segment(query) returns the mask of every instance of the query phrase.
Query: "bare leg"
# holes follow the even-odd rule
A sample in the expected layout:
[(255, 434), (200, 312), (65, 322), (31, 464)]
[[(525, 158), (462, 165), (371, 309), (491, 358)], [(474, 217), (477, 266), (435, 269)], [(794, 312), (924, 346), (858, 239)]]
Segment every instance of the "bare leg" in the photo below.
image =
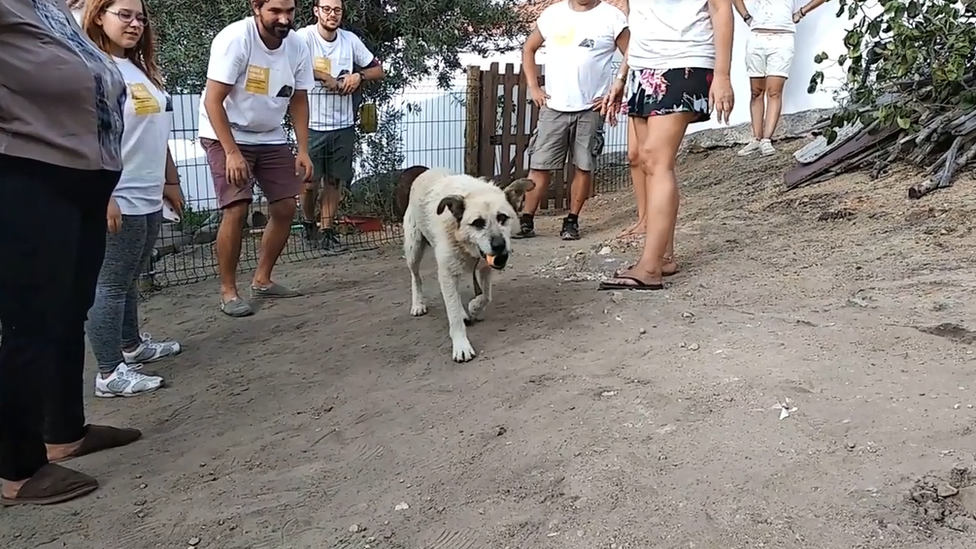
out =
[(571, 188), (571, 196), (570, 213), (578, 216), (580, 213), (586, 201), (590, 196), (592, 192), (593, 180), (593, 173), (576, 168), (574, 171), (574, 176)]
[(331, 181), (326, 181), (322, 188), (321, 197), (320, 226), (323, 230), (332, 228), (341, 199), (341, 190), (338, 185)]
[(767, 80), (766, 78), (750, 78), (751, 91), (750, 112), (753, 137), (757, 140), (763, 139), (764, 134), (764, 121), (766, 112), (765, 99)]
[(782, 96), (786, 78), (778, 76), (770, 76), (766, 78), (766, 86), (765, 90), (766, 104), (764, 120), (764, 124), (761, 131), (761, 135), (763, 139), (770, 139), (774, 133), (779, 122), (782, 111)]
[(239, 263), (242, 241), (242, 234), (249, 204), (245, 201), (239, 201), (228, 206), (223, 209), (221, 221), (218, 231), (216, 244), (221, 291), (221, 297), (224, 303), (239, 298), (236, 280), (236, 274)]
[[(618, 234), (616, 238), (622, 238), (645, 232), (646, 208), (646, 194), (645, 175), (640, 161), (639, 146), (641, 140), (638, 131), (638, 125), (635, 118), (628, 116), (628, 145), (627, 154), (637, 207), (638, 218), (636, 222)], [(646, 126), (642, 123), (639, 128), (642, 134), (645, 130)]]
[(285, 246), (290, 235), (290, 229), (295, 213), (295, 203), (292, 197), (274, 202), (269, 205), (270, 218), (268, 226), (264, 230), (258, 263), (252, 283), (256, 287), (269, 287), (272, 283), (271, 276), (272, 270)]
[(522, 214), (535, 215), (544, 199), (548, 196), (549, 186), (551, 178), (551, 172), (547, 171), (533, 170), (529, 170), (528, 178), (535, 183), (535, 187), (526, 193), (524, 203)]
[[(646, 208), (647, 214), (644, 249), (636, 265), (620, 274), (650, 285), (662, 284), (665, 258), (669, 253), (669, 245), (673, 247), (673, 234), (678, 210), (679, 196), (674, 170), (677, 152), (688, 125), (695, 116), (690, 113), (678, 113), (651, 117), (646, 121), (641, 121), (647, 128), (640, 150), (648, 188)], [(615, 278), (614, 282), (635, 285), (634, 280)]]
[(316, 207), (316, 202), (318, 186), (317, 182), (305, 182), (300, 198), (301, 208), (304, 221), (314, 223), (316, 217), (315, 213)]

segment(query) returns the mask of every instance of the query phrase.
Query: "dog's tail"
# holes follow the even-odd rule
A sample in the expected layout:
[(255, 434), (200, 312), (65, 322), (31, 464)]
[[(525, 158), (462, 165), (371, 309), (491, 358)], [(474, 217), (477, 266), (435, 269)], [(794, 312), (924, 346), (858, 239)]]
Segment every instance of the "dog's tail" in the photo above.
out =
[(411, 188), (414, 182), (420, 175), (429, 170), (429, 168), (420, 165), (416, 165), (403, 170), (398, 180), (395, 190), (395, 199), (397, 219), (402, 221), (408, 205)]

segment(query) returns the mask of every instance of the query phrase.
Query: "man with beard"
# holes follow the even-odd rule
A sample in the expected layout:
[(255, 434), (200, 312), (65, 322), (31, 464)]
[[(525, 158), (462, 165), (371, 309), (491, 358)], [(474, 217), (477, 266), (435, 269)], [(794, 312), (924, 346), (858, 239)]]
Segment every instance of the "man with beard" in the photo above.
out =
[[(333, 223), (341, 198), (341, 189), (352, 182), (355, 139), (354, 95), (364, 81), (381, 80), (384, 76), (383, 67), (356, 34), (339, 28), (342, 21), (343, 9), (342, 0), (316, 0), (314, 11), (318, 23), (297, 30), (310, 51), (316, 85), (309, 95), (309, 138), (308, 147), (314, 167), (315, 177), (306, 183), (301, 199), (306, 239), (317, 244), (327, 255), (345, 251), (333, 228)], [(318, 229), (315, 223), (316, 194), (321, 184), (322, 189)]]
[[(206, 87), (201, 99), (199, 119), (199, 136), (211, 169), (218, 206), (223, 210), (217, 238), (217, 250), (221, 289), (221, 310), (232, 318), (254, 314), (251, 305), (239, 296), (236, 279), (245, 220), (252, 197), (252, 186), (256, 182), (269, 202), (270, 220), (264, 231), (257, 268), (251, 283), (252, 298), (283, 298), (299, 296), (299, 292), (272, 281), (271, 272), (288, 239), (296, 206), (294, 198), (300, 193), (303, 181), (311, 177), (313, 168), (308, 153), (308, 108), (307, 91), (314, 86), (311, 58), (303, 39), (291, 32), (296, 9), (295, 0), (251, 0), (253, 15), (225, 27), (212, 41)], [(298, 144), (297, 158), (292, 154), (282, 123), (287, 111), (291, 116)]]

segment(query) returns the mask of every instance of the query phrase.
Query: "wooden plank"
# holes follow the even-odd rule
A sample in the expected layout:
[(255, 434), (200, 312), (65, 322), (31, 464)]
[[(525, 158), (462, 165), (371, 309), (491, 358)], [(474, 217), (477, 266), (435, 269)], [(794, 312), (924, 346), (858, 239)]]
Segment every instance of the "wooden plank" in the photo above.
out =
[(826, 172), (838, 164), (889, 137), (899, 131), (899, 127), (895, 126), (872, 133), (864, 131), (840, 147), (825, 155), (815, 162), (798, 166), (784, 174), (784, 179), (787, 189), (794, 189)]
[(518, 82), (514, 70), (513, 64), (507, 62), (502, 83), (501, 133), (501, 137), (499, 180), (500, 184), (507, 185), (511, 180), (512, 164), (513, 126), (512, 122), (513, 108), (513, 94)]
[(465, 139), (464, 172), (469, 175), (476, 176), (480, 175), (479, 152), (481, 146), (480, 139), (481, 135), (480, 130), (481, 117), (480, 98), (481, 70), (479, 66), (472, 65), (467, 68), (467, 78), (465, 106)]
[(862, 123), (858, 120), (853, 123), (848, 123), (837, 130), (837, 139), (828, 146), (826, 136), (822, 135), (818, 137), (794, 153), (794, 158), (802, 164), (810, 164), (841, 146), (860, 132), (864, 127)]
[(530, 108), (527, 91), (528, 85), (521, 70), (518, 76), (518, 86), (515, 100), (516, 116), (515, 149), (515, 163), (513, 178), (526, 177), (528, 172), (527, 161), (527, 149), (529, 136), (526, 132), (531, 130), (526, 127), (527, 114)]
[(490, 178), (494, 177), (495, 163), (495, 148), (488, 145), (490, 137), (495, 134), (496, 121), (497, 117), (496, 111), (497, 95), (497, 73), (498, 63), (493, 63), (490, 70), (481, 72), (480, 130), (479, 145), (479, 172), (478, 176)]

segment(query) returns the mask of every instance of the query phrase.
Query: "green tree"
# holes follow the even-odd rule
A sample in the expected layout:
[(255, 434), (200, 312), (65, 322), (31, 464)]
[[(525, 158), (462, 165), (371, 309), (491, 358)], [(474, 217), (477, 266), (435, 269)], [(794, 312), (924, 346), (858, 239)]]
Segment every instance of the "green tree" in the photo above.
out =
[[(877, 121), (876, 127), (890, 127), (896, 123), (902, 130), (917, 129), (919, 125), (940, 114), (962, 109), (969, 110), (976, 102), (976, 79), (972, 71), (976, 57), (976, 14), (970, 6), (971, 0), (961, 3), (955, 0), (839, 0), (837, 16), (854, 22), (844, 39), (845, 53), (832, 61), (825, 52), (814, 57), (817, 63), (835, 62), (846, 69), (846, 82), (844, 88), (848, 98), (843, 107), (833, 118), (829, 138), (836, 139), (836, 128), (857, 119), (867, 126)], [(808, 91), (814, 93), (824, 82), (824, 72), (818, 71), (811, 78)]]
[[(410, 84), (426, 77), (436, 76), (442, 85), (447, 85), (452, 75), (462, 68), (458, 53), (471, 52), (482, 55), (519, 48), (519, 38), (528, 31), (526, 24), (514, 8), (519, 0), (346, 0), (343, 27), (358, 34), (370, 50), (383, 62), (388, 77), (378, 86), (371, 86), (364, 91), (367, 97), (381, 102)], [(251, 13), (249, 0), (208, 0), (201, 2), (162, 0), (147, 0), (159, 44), (159, 58), (171, 92), (200, 93), (205, 83), (210, 44), (215, 34), (227, 25)], [(296, 25), (301, 26), (314, 22), (313, 0), (297, 0), (299, 16)]]

